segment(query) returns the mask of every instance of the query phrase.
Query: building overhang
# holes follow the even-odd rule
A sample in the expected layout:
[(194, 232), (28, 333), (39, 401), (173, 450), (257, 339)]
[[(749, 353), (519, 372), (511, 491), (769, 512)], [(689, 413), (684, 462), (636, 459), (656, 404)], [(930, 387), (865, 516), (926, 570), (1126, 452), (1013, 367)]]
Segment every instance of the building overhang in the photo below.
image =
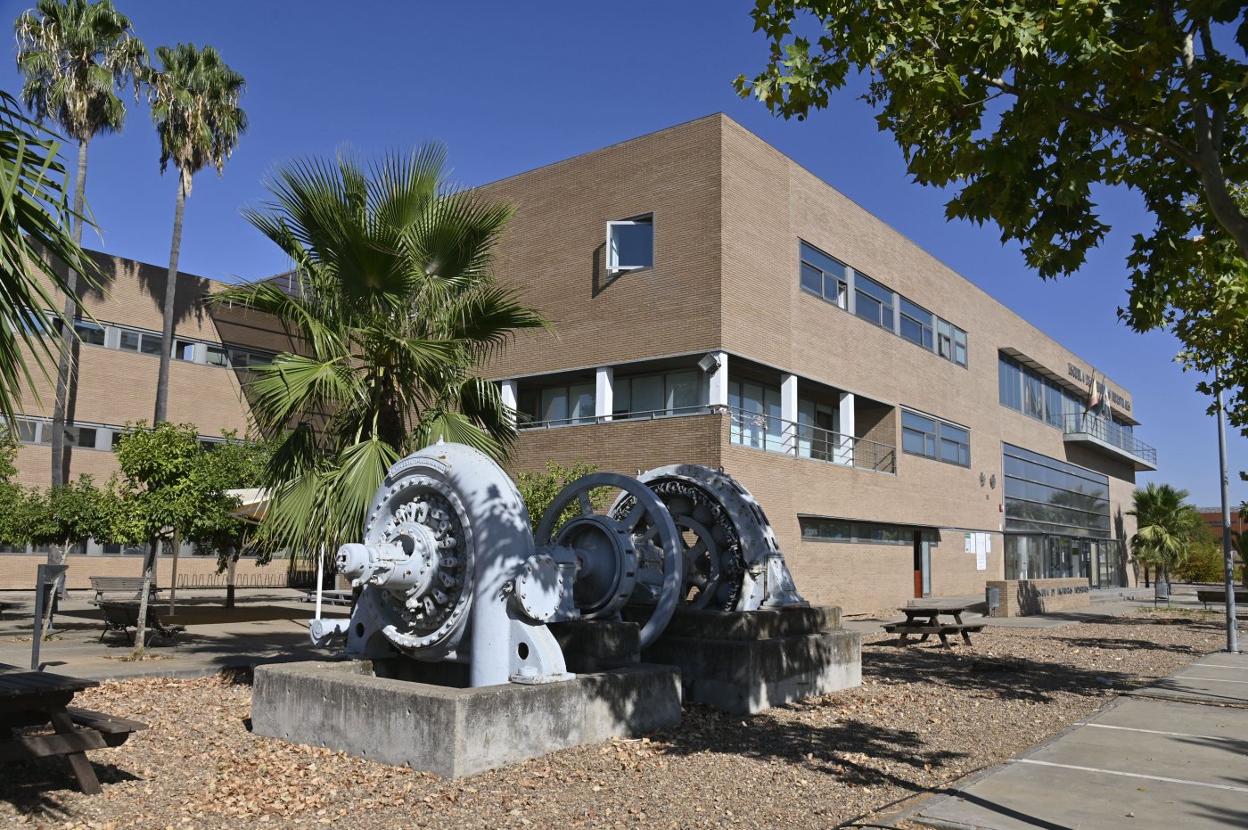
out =
[(1156, 452), (1150, 448), (1133, 451), (1115, 444), (1103, 438), (1086, 431), (1077, 430), (1063, 433), (1065, 443), (1080, 445), (1108, 454), (1120, 460), (1125, 460), (1132, 464), (1137, 472), (1157, 470)]

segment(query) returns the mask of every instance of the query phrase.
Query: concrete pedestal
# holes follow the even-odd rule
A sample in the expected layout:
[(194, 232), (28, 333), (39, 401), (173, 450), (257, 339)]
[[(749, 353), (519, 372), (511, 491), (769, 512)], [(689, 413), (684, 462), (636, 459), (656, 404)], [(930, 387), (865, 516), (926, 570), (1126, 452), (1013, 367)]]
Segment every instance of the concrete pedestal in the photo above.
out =
[(861, 685), (861, 635), (840, 629), (840, 608), (820, 607), (797, 607), (749, 612), (678, 610), (662, 636), (642, 653), (644, 661), (680, 667), (684, 700), (739, 714), (754, 713), (792, 701)]
[(376, 676), (368, 661), (286, 663), (260, 666), (255, 669), (252, 710), (254, 733), (309, 745), (323, 746), (389, 764), (404, 765), (450, 777), (460, 777), (532, 758), (560, 749), (620, 737), (631, 737), (674, 726), (680, 721), (680, 678), (675, 668), (643, 664), (578, 676), (572, 681), (538, 685), (509, 684), (476, 688), (458, 688)]

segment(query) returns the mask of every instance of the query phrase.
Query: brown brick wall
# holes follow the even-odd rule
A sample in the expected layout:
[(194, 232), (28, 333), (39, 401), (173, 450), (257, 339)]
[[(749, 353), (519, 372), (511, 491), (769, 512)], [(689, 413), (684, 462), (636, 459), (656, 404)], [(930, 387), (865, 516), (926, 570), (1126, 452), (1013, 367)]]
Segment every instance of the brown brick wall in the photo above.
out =
[(522, 432), (506, 468), (509, 473), (541, 471), (549, 460), (564, 466), (582, 463), (593, 464), (601, 470), (634, 475), (640, 470), (677, 463), (697, 463), (718, 467), (720, 455), (721, 416), (705, 415), (659, 419), (652, 421), (625, 421)]
[[(487, 185), (478, 191), (482, 197), (511, 203), (516, 210), (502, 241), (495, 269), (500, 281), (521, 291), (525, 301), (545, 313), (553, 324), (553, 331), (520, 333), (514, 344), (497, 355), (485, 371), (491, 377), (508, 377), (710, 349), (719, 342), (720, 178), (718, 117), (705, 118)], [(655, 227), (654, 267), (607, 280), (603, 263), (607, 222), (653, 212)]]

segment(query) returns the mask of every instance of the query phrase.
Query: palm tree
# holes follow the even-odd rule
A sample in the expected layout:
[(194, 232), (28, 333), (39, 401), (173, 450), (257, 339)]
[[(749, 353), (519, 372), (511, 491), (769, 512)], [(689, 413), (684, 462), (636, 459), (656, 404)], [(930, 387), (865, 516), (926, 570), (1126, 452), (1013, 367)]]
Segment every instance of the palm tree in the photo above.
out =
[(46, 337), (53, 330), (40, 310), (51, 309), (54, 317), (64, 321), (52, 298), (52, 292), (61, 291), (73, 296), (68, 276), (64, 277), (49, 263), (59, 261), (94, 285), (96, 272), (69, 230), (71, 216), (66, 170), (57, 157), (58, 144), (54, 135), (24, 116), (16, 99), (0, 91), (0, 414), (10, 425), (17, 414), (23, 387), (30, 388), (32, 379), (27, 355), (42, 356), (50, 363), (55, 359)]
[[(67, 136), (78, 142), (77, 172), (73, 202), (73, 236), (76, 246), (81, 245), (85, 212), (85, 188), (89, 142), (98, 134), (121, 130), (127, 111), (117, 92), (129, 82), (135, 83), (146, 62), (146, 49), (132, 33), (130, 21), (107, 0), (89, 4), (86, 0), (39, 0), (36, 7), (21, 14), (14, 23), (18, 45), (17, 64), (25, 79), (21, 97), (40, 121), (54, 120)], [(66, 418), (71, 409), (74, 330), (72, 322), (79, 314), (78, 268), (70, 268), (65, 283), (64, 317), (71, 322), (62, 326), (51, 443), (52, 487), (63, 485), (66, 473), (64, 453)]]
[(295, 269), (288, 278), (229, 288), (214, 299), (273, 315), (300, 346), (257, 368), (250, 384), (254, 415), (261, 430), (278, 438), (264, 481), (273, 498), (261, 534), (266, 544), (302, 555), (361, 537), (367, 508), (388, 467), (405, 453), (439, 439), (466, 443), (500, 458), (515, 436), (514, 424), (495, 385), (476, 376), (475, 367), (520, 329), (544, 326), (542, 318), (491, 277), (494, 246), (512, 211), (446, 185), (444, 149), (428, 144), (409, 156), (392, 155), (366, 168), (351, 158), (296, 163), (279, 171), (268, 185), (275, 200), (263, 209), (245, 213), (247, 219), (291, 257)]
[(1188, 491), (1151, 482), (1144, 488), (1137, 488), (1133, 494), (1134, 509), (1128, 512), (1137, 518), (1137, 530), (1131, 540), (1137, 559), (1158, 569), (1158, 581), (1168, 583), (1171, 569), (1180, 564), (1186, 556), (1192, 539), (1203, 527), (1202, 519), (1196, 508), (1187, 502)]
[(173, 230), (163, 309), (162, 344), (153, 424), (166, 420), (169, 371), (172, 349), (178, 267), (185, 201), (190, 194), (193, 174), (210, 164), (221, 174), (226, 160), (230, 157), (247, 125), (246, 116), (239, 103), (244, 87), (244, 78), (224, 63), (216, 50), (209, 46), (199, 49), (192, 44), (179, 44), (174, 48), (160, 47), (155, 51), (163, 69), (152, 74), (149, 82), (152, 113), (161, 142), (161, 170), (163, 174), (170, 162), (179, 170)]

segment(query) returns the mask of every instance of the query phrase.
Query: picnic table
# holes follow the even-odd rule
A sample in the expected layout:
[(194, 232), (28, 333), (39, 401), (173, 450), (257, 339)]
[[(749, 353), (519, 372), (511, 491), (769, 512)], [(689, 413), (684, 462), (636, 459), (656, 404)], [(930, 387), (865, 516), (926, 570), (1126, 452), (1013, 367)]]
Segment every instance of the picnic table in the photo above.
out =
[[(94, 681), (38, 671), (23, 671), (11, 666), (0, 666), (0, 762), (55, 756), (66, 757), (82, 791), (87, 794), (99, 793), (102, 789), (86, 754), (87, 750), (116, 746), (124, 743), (132, 732), (146, 728), (146, 724), (69, 706), (76, 692), (99, 684)], [(49, 727), (53, 728), (54, 734), (25, 734), (28, 727)]]
[[(900, 645), (908, 645), (910, 636), (921, 635), (920, 643), (927, 641), (932, 634), (937, 635), (943, 647), (952, 648), (947, 637), (952, 634), (959, 634), (967, 645), (971, 644), (970, 633), (982, 631), (983, 624), (968, 624), (963, 622), (962, 615), (967, 609), (968, 605), (943, 602), (919, 602), (900, 608), (906, 617), (905, 622), (886, 623), (883, 627), (886, 632), (900, 634)], [(953, 622), (941, 621), (940, 617), (953, 617)]]

